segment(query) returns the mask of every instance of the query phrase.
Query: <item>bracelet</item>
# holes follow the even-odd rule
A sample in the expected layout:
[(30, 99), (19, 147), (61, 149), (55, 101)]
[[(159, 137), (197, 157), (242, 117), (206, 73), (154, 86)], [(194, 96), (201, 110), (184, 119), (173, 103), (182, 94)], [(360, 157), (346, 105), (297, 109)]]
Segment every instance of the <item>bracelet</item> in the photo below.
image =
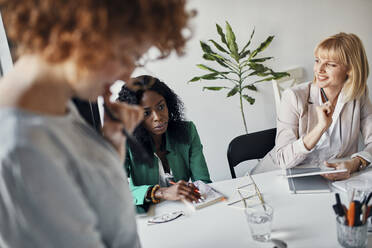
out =
[(151, 199), (154, 204), (159, 203), (160, 201), (160, 199), (156, 199), (155, 196), (156, 189), (157, 191), (160, 187), (158, 184), (154, 186), (151, 191)]
[(153, 186), (152, 186), (148, 188), (145, 196), (145, 202), (147, 203), (151, 203), (152, 201), (151, 196), (151, 192), (153, 188)]

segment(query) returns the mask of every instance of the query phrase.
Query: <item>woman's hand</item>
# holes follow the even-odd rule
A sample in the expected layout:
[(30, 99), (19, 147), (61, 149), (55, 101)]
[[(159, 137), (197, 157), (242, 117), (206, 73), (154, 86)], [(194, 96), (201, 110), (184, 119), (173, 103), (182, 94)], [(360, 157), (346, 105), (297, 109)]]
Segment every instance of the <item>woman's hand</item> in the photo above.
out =
[(118, 152), (120, 157), (124, 162), (125, 154), (125, 138), (122, 132), (123, 127), (130, 133), (132, 133), (137, 125), (142, 121), (144, 115), (143, 113), (143, 109), (140, 107), (123, 103), (116, 103), (110, 102), (109, 98), (111, 94), (107, 88), (104, 95), (104, 100), (105, 104), (117, 118), (121, 120), (121, 123), (110, 119), (105, 112), (104, 119), (104, 124), (102, 130), (103, 135), (114, 147)]
[(182, 200), (184, 199), (191, 202), (196, 201), (196, 202), (201, 198), (200, 194), (197, 189), (192, 183), (188, 183), (182, 180), (180, 180), (172, 186), (158, 189), (155, 193), (155, 198), (159, 199), (170, 200)]
[(312, 149), (313, 149), (320, 139), (324, 132), (328, 129), (332, 122), (332, 116), (334, 109), (329, 101), (324, 104), (316, 107), (317, 116), (318, 122), (314, 128), (306, 135), (304, 136), (303, 141), (305, 148), (310, 151)]
[(334, 108), (330, 102), (329, 101), (324, 104), (320, 106), (317, 106), (316, 109), (317, 114), (318, 122), (317, 124), (320, 129), (326, 131), (330, 126), (332, 122), (332, 116), (334, 109)]
[(332, 163), (324, 162), (326, 166), (337, 169), (347, 169), (347, 171), (345, 172), (336, 173), (328, 174), (324, 174), (323, 177), (325, 177), (327, 179), (334, 181), (348, 179), (351, 175), (353, 172), (357, 171), (360, 164), (360, 162), (358, 158), (353, 158), (353, 159), (336, 163)]

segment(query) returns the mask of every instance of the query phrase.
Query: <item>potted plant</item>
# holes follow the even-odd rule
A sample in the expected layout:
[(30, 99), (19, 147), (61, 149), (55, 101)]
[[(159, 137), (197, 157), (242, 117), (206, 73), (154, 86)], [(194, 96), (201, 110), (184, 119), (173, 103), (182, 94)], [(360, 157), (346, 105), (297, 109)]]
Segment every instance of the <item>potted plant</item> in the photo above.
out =
[[(235, 95), (239, 95), (240, 104), (240, 108), (244, 125), (245, 132), (248, 133), (244, 111), (243, 99), (253, 105), (256, 99), (248, 94), (249, 91), (257, 91), (255, 84), (281, 78), (290, 75), (286, 72), (276, 72), (263, 64), (264, 62), (273, 58), (274, 57), (258, 57), (257, 55), (266, 49), (270, 44), (274, 38), (274, 36), (270, 36), (255, 49), (251, 50), (249, 49), (255, 30), (252, 31), (249, 40), (243, 48), (239, 50), (235, 35), (229, 23), (226, 20), (226, 27), (225, 34), (221, 27), (216, 23), (217, 33), (219, 34), (222, 44), (210, 38), (209, 42), (220, 52), (217, 52), (210, 47), (206, 42), (200, 41), (201, 47), (204, 53), (202, 57), (208, 61), (213, 61), (219, 64), (219, 69), (212, 68), (203, 64), (198, 64), (197, 67), (209, 72), (206, 74), (192, 78), (189, 82), (194, 82), (202, 80), (226, 80), (231, 83), (231, 87), (223, 86), (207, 86), (203, 87), (203, 90), (214, 90), (212, 91), (228, 90), (227, 97), (231, 97)], [(256, 77), (263, 77), (263, 79), (259, 79)], [(248, 81), (248, 77), (253, 80)]]

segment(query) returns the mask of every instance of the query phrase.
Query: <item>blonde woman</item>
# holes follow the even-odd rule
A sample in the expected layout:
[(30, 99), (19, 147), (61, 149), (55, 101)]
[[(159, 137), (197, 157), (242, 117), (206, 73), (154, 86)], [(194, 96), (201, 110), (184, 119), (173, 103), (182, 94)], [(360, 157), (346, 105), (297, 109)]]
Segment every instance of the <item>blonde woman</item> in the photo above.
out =
[[(348, 172), (324, 175), (331, 180), (340, 180), (348, 178), (352, 173), (366, 168), (372, 162), (372, 105), (368, 95), (367, 82), (369, 71), (368, 62), (362, 42), (355, 34), (340, 33), (329, 37), (319, 43), (315, 50), (314, 75), (313, 82), (302, 84), (288, 90), (283, 95), (277, 122), (276, 152), (278, 163), (281, 168), (290, 168), (303, 163), (325, 163), (328, 167), (341, 168), (346, 168)], [(365, 147), (362, 151), (358, 151), (358, 137), (361, 132)], [(329, 163), (327, 161), (336, 158), (349, 158), (343, 162)]]
[(143, 109), (120, 103), (105, 103), (122, 122), (115, 122), (106, 117), (102, 136), (85, 123), (70, 100), (73, 96), (88, 100), (94, 100), (106, 90), (106, 100), (109, 95), (107, 89), (116, 79), (129, 80), (137, 59), (151, 46), (157, 46), (164, 57), (174, 50), (181, 54), (186, 40), (182, 33), (187, 24), (189, 14), (185, 10), (185, 1), (179, 0), (130, 1), (122, 0), (0, 0), (0, 4), (7, 32), (12, 40), (17, 44), (19, 57), (12, 70), (0, 82), (0, 223), (0, 247), (139, 247), (132, 197), (128, 189), (127, 177), (122, 167), (125, 156), (125, 138), (120, 131), (125, 127), (130, 133), (143, 118)]

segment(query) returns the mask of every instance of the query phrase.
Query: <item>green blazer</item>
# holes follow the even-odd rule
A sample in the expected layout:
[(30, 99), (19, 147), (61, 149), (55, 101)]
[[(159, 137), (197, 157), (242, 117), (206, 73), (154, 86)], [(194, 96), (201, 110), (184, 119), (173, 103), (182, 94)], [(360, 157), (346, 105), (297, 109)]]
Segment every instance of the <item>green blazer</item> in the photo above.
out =
[[(166, 156), (169, 165), (175, 180), (176, 181), (182, 180), (186, 181), (193, 180), (191, 181), (201, 180), (207, 183), (211, 182), (208, 170), (202, 150), (202, 145), (195, 126), (192, 122), (187, 122), (187, 127), (189, 132), (190, 140), (189, 144), (179, 144), (170, 138), (166, 131), (166, 149), (168, 153)], [(159, 174), (158, 159), (155, 155), (153, 158), (154, 162), (152, 168), (147, 164), (135, 164), (131, 150), (127, 148), (128, 155), (125, 162), (125, 167), (129, 179), (130, 189), (133, 196), (135, 205), (145, 205), (145, 198), (148, 188), (159, 183)]]

